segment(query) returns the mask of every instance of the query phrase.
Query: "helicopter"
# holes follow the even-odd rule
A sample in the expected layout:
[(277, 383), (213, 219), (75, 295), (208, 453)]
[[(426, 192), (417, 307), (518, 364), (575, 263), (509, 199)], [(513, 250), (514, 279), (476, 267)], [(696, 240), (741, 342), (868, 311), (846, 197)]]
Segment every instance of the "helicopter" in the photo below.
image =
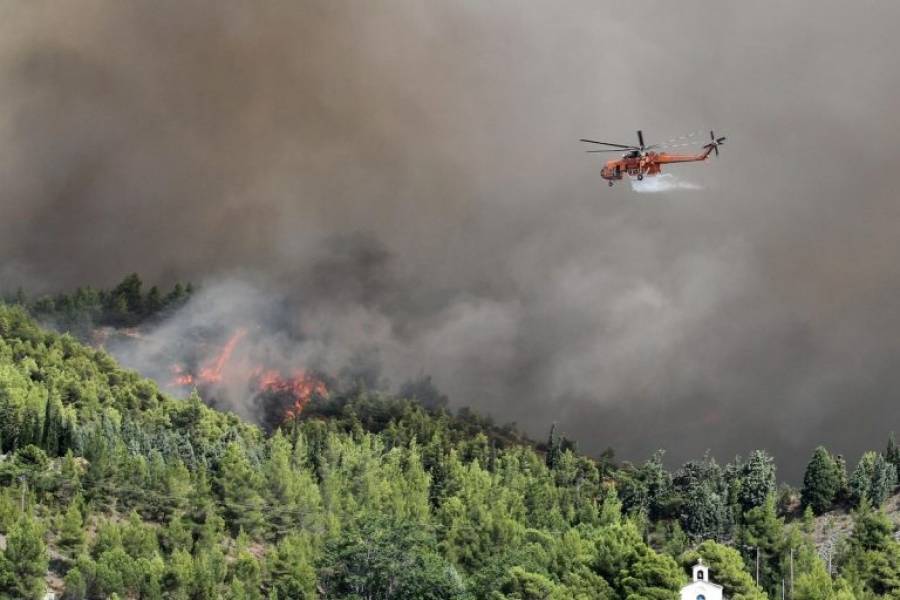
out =
[(710, 142), (703, 144), (703, 151), (697, 154), (672, 154), (654, 151), (660, 148), (687, 146), (696, 143), (689, 140), (694, 134), (673, 139), (661, 144), (645, 145), (642, 131), (638, 129), (637, 134), (639, 144), (635, 146), (611, 143), (581, 138), (581, 142), (610, 146), (610, 149), (588, 150), (589, 153), (617, 152), (622, 154), (621, 158), (608, 161), (601, 170), (601, 177), (607, 180), (611, 188), (616, 180), (622, 180), (625, 175), (633, 176), (638, 180), (643, 180), (644, 176), (654, 176), (661, 173), (661, 165), (667, 164), (705, 161), (714, 150), (717, 157), (719, 153), (719, 147), (727, 138), (717, 137), (711, 129), (710, 134)]

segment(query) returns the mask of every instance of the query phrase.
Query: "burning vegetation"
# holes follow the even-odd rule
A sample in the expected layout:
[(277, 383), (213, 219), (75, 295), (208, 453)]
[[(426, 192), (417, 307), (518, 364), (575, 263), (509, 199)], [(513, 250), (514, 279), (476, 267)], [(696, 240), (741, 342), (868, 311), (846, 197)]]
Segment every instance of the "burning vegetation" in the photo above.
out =
[(193, 366), (177, 362), (171, 366), (172, 378), (169, 385), (180, 388), (197, 388), (208, 403), (216, 406), (226, 390), (238, 390), (246, 393), (260, 416), (261, 424), (268, 429), (272, 429), (284, 421), (298, 417), (313, 398), (326, 398), (329, 394), (327, 385), (322, 378), (302, 368), (294, 368), (288, 372), (253, 361), (247, 353), (238, 352), (241, 344), (248, 336), (248, 329), (242, 327), (233, 332), (221, 346), (217, 348), (203, 360), (196, 361)]

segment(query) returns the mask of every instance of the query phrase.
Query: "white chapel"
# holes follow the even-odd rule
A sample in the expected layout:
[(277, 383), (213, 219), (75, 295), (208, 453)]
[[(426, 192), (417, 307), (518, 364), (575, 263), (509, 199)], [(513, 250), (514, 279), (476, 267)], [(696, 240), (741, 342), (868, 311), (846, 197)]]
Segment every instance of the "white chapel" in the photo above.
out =
[(692, 569), (692, 582), (681, 588), (680, 595), (681, 600), (722, 600), (723, 596), (723, 590), (722, 586), (712, 583), (709, 578), (709, 569), (700, 558), (697, 563)]

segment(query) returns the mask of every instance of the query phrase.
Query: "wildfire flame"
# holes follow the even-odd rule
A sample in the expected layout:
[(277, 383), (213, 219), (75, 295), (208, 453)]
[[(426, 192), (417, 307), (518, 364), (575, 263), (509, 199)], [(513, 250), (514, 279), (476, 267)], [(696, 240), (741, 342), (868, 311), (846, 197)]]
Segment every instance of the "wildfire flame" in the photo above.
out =
[(328, 390), (324, 382), (302, 369), (296, 369), (289, 375), (285, 375), (279, 370), (260, 366), (252, 367), (234, 358), (235, 350), (248, 332), (245, 328), (240, 328), (233, 333), (218, 352), (193, 373), (181, 364), (172, 365), (172, 385), (179, 387), (197, 386), (210, 387), (227, 384), (246, 382), (248, 390), (255, 394), (266, 393), (288, 396), (292, 403), (284, 410), (282, 421), (298, 416), (314, 396), (327, 396)]
[(217, 383), (222, 381), (224, 368), (228, 364), (236, 346), (247, 333), (246, 329), (241, 328), (236, 331), (227, 341), (218, 355), (209, 363), (200, 369), (198, 376), (200, 381), (207, 383)]
[(282, 377), (278, 371), (270, 369), (260, 371), (257, 376), (258, 390), (263, 391), (290, 394), (293, 399), (293, 404), (285, 412), (285, 419), (297, 417), (309, 401), (315, 396), (326, 396), (328, 390), (322, 381), (302, 370), (297, 370), (289, 378)]
[(185, 371), (184, 367), (178, 364), (176, 364), (171, 366), (171, 370), (173, 374), (173, 378), (172, 381), (173, 385), (185, 387), (194, 385), (195, 379), (193, 375)]

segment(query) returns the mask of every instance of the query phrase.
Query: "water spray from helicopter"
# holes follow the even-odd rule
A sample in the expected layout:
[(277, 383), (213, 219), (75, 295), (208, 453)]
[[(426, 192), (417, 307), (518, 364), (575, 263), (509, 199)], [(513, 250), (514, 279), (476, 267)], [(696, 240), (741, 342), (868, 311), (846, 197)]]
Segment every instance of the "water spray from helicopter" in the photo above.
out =
[(700, 190), (704, 189), (702, 185), (686, 180), (669, 173), (665, 173), (652, 177), (645, 178), (641, 180), (631, 178), (630, 182), (632, 191), (639, 193), (657, 193), (681, 190)]

